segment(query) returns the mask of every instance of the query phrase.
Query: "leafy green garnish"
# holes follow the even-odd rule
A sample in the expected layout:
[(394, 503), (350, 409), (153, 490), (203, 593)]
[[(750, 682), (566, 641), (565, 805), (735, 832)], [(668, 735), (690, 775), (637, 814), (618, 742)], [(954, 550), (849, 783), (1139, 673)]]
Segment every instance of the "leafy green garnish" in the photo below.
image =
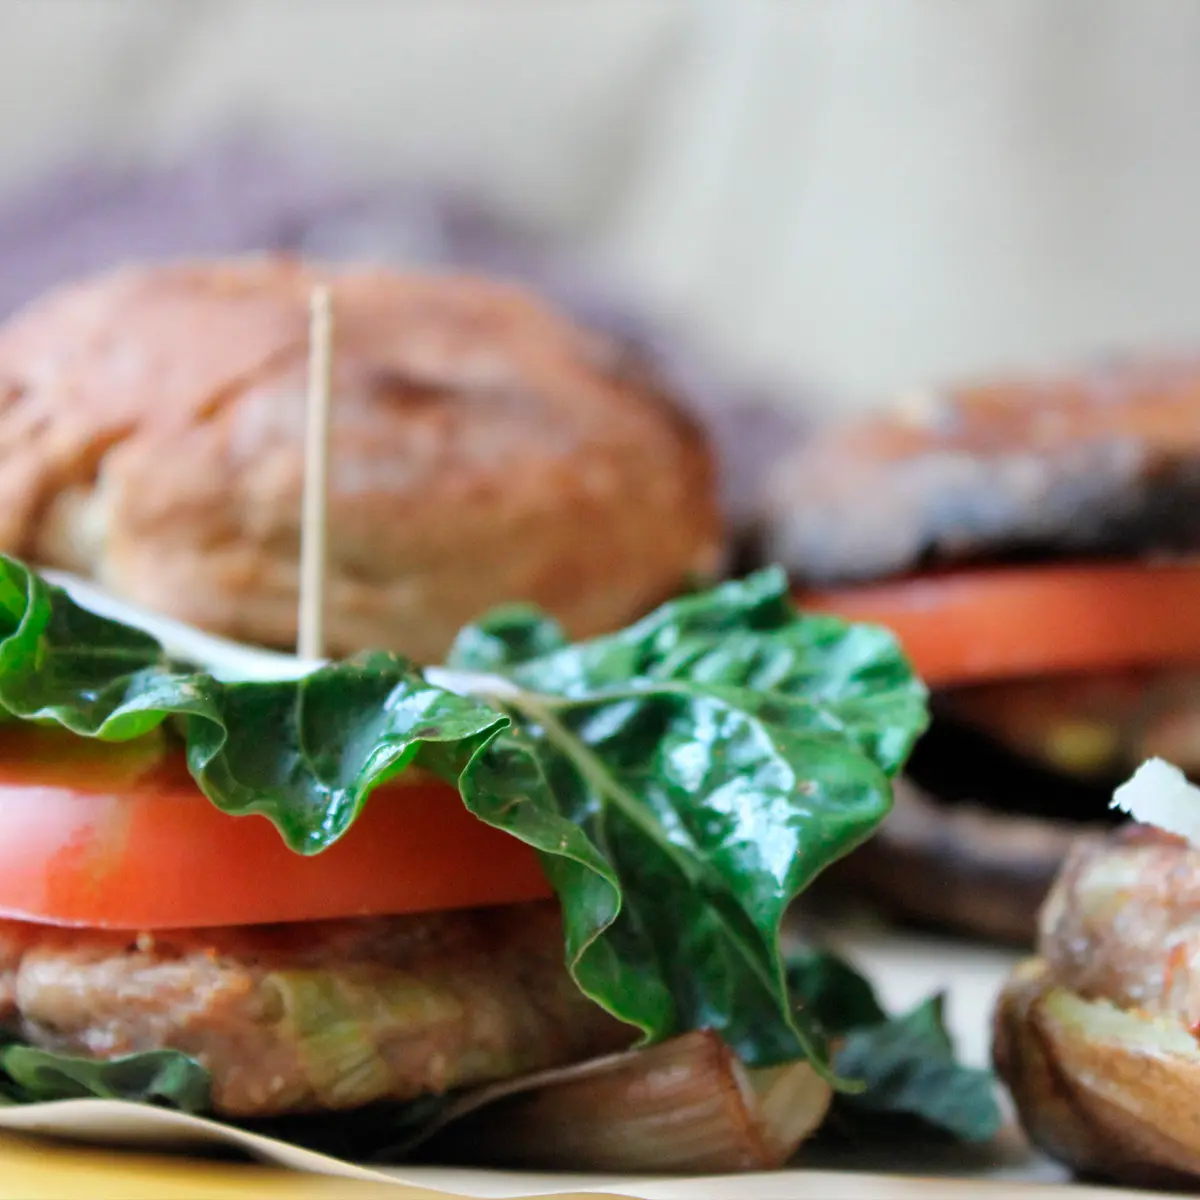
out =
[(970, 1142), (986, 1142), (996, 1135), (1002, 1123), (993, 1074), (958, 1063), (944, 1019), (944, 997), (938, 993), (903, 1015), (889, 1018), (868, 982), (844, 960), (823, 951), (807, 950), (788, 957), (788, 976), (794, 1001), (805, 1008), (828, 1035), (841, 1041), (833, 1062), (839, 1074), (862, 1085), (860, 1089), (838, 1095), (830, 1125), (854, 1136), (909, 1135), (915, 1127)]
[(106, 1060), (95, 1060), (54, 1053), (14, 1042), (0, 1048), (0, 1094), (12, 1101), (23, 1103), (85, 1098), (116, 1099), (158, 1104), (189, 1113), (204, 1113), (210, 1106), (210, 1079), (207, 1071), (191, 1057), (174, 1050), (148, 1051)]
[(692, 1028), (715, 1028), (745, 1061), (757, 1065), (817, 1055), (806, 1016), (790, 1020), (777, 935), (785, 909), (825, 867), (869, 837), (891, 804), (888, 775), (899, 768), (925, 723), (924, 693), (890, 636), (879, 629), (796, 615), (781, 573), (764, 573), (668, 604), (627, 630), (572, 647), (546, 617), (514, 615), (466, 630), (451, 653), (450, 666), (499, 672), (519, 689), (492, 699), (514, 718), (467, 768), (460, 785), (470, 810), (545, 850), (544, 866), (564, 905), (569, 963), (582, 990), (653, 1039)]
[(508, 722), (487, 704), (430, 686), (406, 658), (378, 652), (324, 668), (298, 681), (223, 684), (206, 674), (176, 670), (150, 635), (87, 611), (21, 564), (0, 555), (0, 712), (25, 720), (57, 723), (77, 734), (118, 742), (142, 736), (168, 719), (178, 720), (185, 736), (189, 768), (204, 794), (223, 811), (236, 815), (261, 813), (274, 823), (291, 849), (307, 855), (326, 849), (349, 829), (373, 787), (400, 772), (416, 758), (452, 782), (479, 746)]
[(850, 1031), (835, 1060), (837, 1070), (849, 1078), (865, 1082), (863, 1091), (839, 1098), (845, 1108), (866, 1115), (905, 1114), (963, 1141), (988, 1141), (998, 1132), (1001, 1122), (994, 1077), (987, 1071), (959, 1064), (944, 1024), (944, 995), (934, 995), (909, 1012), (878, 1025)]
[(806, 1056), (825, 1069), (821, 1030), (805, 1008), (792, 1012), (779, 945), (779, 926), (788, 905), (822, 870), (868, 837), (889, 810), (890, 781), (926, 724), (925, 692), (888, 632), (795, 612), (783, 573), (771, 570), (669, 603), (620, 633), (569, 646), (555, 623), (527, 609), (509, 609), (461, 633), (446, 672), (422, 671), (398, 655), (375, 653), (325, 667), (297, 681), (225, 683), (171, 664), (153, 637), (85, 611), (16, 560), (0, 557), (0, 715), (59, 724), (83, 736), (130, 740), (169, 720), (183, 735), (190, 770), (204, 794), (225, 813), (266, 815), (297, 853), (319, 853), (345, 833), (377, 785), (414, 765), (456, 785), (469, 811), (535, 847), (563, 908), (568, 967), (583, 992), (653, 1042), (695, 1028), (716, 1029), (749, 1065), (766, 1065)]
[(889, 1019), (869, 981), (845, 960), (830, 952), (809, 948), (788, 954), (786, 967), (789, 989), (794, 1002), (806, 1009), (828, 1034), (835, 1036), (860, 1028), (879, 1025)]

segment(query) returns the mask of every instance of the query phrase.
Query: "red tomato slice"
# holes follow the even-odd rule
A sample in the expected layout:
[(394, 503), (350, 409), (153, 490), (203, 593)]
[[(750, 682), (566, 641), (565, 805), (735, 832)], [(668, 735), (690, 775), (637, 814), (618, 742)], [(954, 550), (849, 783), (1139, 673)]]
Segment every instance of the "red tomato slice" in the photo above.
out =
[(942, 686), (1060, 672), (1088, 671), (1182, 663), (1200, 663), (1200, 562), (1154, 564), (1122, 563), (963, 570), (832, 592), (797, 594), (797, 601), (803, 609), (833, 613), (847, 619), (883, 624), (895, 632), (921, 675), (931, 685)]
[(437, 781), (396, 782), (375, 790), (356, 824), (331, 849), (309, 858), (289, 852), (277, 830), (261, 816), (232, 817), (221, 812), (199, 793), (180, 754), (155, 737), (117, 746), (24, 726), (0, 729), (0, 915), (34, 922), (136, 930), (284, 922), (364, 915), (392, 915), (521, 902), (553, 895), (532, 849), (467, 813), (456, 791)]

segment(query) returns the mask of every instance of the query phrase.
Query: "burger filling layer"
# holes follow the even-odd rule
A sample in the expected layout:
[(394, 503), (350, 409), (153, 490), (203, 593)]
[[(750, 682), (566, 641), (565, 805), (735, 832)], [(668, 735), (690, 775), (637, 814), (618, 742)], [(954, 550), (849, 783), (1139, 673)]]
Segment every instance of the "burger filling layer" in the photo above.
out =
[(936, 702), (938, 714), (984, 732), (1000, 744), (1042, 766), (1082, 778), (1123, 776), (1145, 758), (1160, 756), (1178, 764), (1189, 774), (1200, 775), (1200, 667), (1171, 667), (1043, 677), (960, 688), (939, 693)]
[(580, 1060), (626, 1047), (636, 1034), (581, 994), (564, 967), (561, 923), (556, 903), (540, 902), (458, 912), (136, 934), (56, 928), (11, 921), (0, 922), (0, 1020), (9, 1033), (43, 1049), (100, 1060), (155, 1049), (175, 1049), (196, 1058), (211, 1074), (213, 1111), (244, 1118), (355, 1108), (381, 1101), (400, 1102)]

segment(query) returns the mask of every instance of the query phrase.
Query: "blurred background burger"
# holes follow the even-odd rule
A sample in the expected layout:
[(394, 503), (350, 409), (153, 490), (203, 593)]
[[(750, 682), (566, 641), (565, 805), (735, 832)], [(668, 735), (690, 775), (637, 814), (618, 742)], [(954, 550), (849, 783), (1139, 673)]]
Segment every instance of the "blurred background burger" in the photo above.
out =
[(1039, 907), (1070, 843), (1117, 820), (1108, 805), (1114, 789), (1146, 758), (1159, 756), (1200, 773), (1200, 511), (1200, 369), (1195, 362), (1159, 359), (1080, 368), (1075, 374), (919, 392), (901, 406), (852, 420), (833, 420), (778, 463), (767, 485), (758, 554), (788, 565), (803, 604), (894, 628), (934, 692), (934, 723), (918, 747), (885, 834), (844, 866), (840, 881), (856, 884), (897, 912), (945, 927), (1020, 943), (1032, 940)]

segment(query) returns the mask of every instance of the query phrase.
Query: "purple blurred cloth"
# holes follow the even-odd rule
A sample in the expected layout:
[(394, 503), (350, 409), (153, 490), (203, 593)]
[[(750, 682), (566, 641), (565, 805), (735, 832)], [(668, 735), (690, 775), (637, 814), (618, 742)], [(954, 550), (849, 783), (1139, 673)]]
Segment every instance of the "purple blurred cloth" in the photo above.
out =
[(234, 142), (208, 147), (175, 165), (134, 169), (90, 161), (58, 171), (0, 202), (0, 317), (50, 286), (127, 261), (274, 251), (342, 258), (370, 258), (418, 266), (470, 266), (498, 271), (536, 269), (540, 256), (532, 239), (478, 204), (430, 187), (385, 188), (357, 180), (320, 155)]
[(734, 382), (705, 360), (685, 338), (654, 321), (623, 297), (618, 299), (578, 268), (567, 252), (503, 216), (482, 198), (435, 186), (384, 186), (358, 179), (319, 153), (241, 142), (205, 147), (176, 165), (133, 169), (92, 161), (56, 172), (0, 202), (0, 319), (52, 286), (126, 262), (275, 251), (342, 260), (370, 260), (411, 267), (473, 270), (523, 281), (583, 322), (607, 332), (646, 360), (707, 425), (722, 458), (722, 484), (728, 513), (736, 527), (756, 521), (760, 481), (769, 462), (801, 436), (800, 420), (778, 394)]

